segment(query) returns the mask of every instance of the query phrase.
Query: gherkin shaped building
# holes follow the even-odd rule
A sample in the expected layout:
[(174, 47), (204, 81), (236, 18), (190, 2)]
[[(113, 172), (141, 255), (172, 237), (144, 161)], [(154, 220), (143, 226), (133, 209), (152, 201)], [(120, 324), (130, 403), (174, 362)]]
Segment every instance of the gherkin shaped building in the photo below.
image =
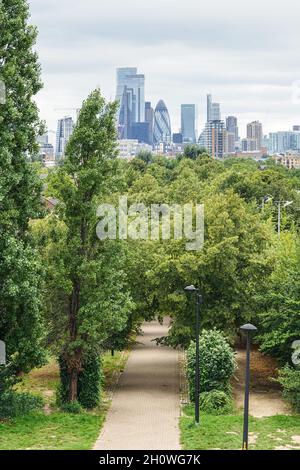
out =
[(171, 125), (169, 113), (167, 108), (163, 100), (160, 100), (157, 105), (155, 109), (154, 117), (153, 140), (154, 144), (165, 143), (171, 143)]

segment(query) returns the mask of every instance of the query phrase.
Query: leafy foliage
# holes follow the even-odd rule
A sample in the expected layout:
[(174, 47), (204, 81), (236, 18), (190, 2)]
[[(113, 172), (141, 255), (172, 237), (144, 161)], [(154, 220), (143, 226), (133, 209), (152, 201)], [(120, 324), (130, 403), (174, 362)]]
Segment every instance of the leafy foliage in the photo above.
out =
[(278, 382), (282, 385), (283, 389), (283, 394), (286, 399), (290, 402), (296, 412), (300, 413), (300, 369), (295, 369), (290, 366), (286, 366), (279, 371), (279, 375)]
[(43, 404), (42, 398), (26, 393), (18, 393), (10, 391), (4, 393), (0, 395), (0, 420), (15, 418), (29, 413), (32, 411), (42, 408)]
[[(200, 393), (209, 392), (213, 390), (220, 390), (229, 393), (229, 383), (236, 366), (234, 353), (224, 336), (221, 332), (214, 329), (209, 331), (204, 330), (200, 337)], [(190, 400), (195, 401), (195, 379), (196, 357), (196, 344), (192, 342), (187, 352), (187, 374), (189, 386)]]
[[(94, 90), (83, 104), (75, 129), (68, 145), (65, 161), (49, 178), (49, 192), (59, 200), (58, 208), (42, 225), (46, 224), (46, 232), (49, 236), (47, 246), (42, 248), (48, 269), (48, 280), (45, 295), (48, 302), (49, 340), (66, 365), (66, 374), (70, 385), (66, 387), (69, 391), (68, 402), (80, 400), (78, 387), (79, 381), (87, 357), (95, 357), (100, 354), (106, 340), (115, 334), (125, 329), (127, 316), (133, 307), (126, 284), (126, 275), (124, 270), (125, 256), (122, 242), (111, 240), (100, 241), (96, 234), (98, 204), (113, 192), (118, 182), (116, 175), (117, 164), (114, 160), (116, 153), (116, 141), (115, 120), (116, 104), (106, 103), (99, 90)], [(37, 237), (43, 240), (42, 230), (37, 226)], [(83, 400), (86, 404), (91, 400), (87, 397)], [(95, 370), (94, 380), (99, 380)]]
[(204, 392), (200, 394), (200, 406), (201, 410), (208, 414), (213, 414), (218, 415), (223, 414), (227, 414), (231, 412), (233, 407), (231, 398), (228, 393), (221, 390), (212, 390), (208, 392)]
[(42, 129), (34, 97), (41, 87), (40, 76), (40, 68), (34, 48), (37, 33), (36, 29), (28, 24), (29, 13), (27, 0), (2, 0), (0, 4), (0, 78), (6, 85), (6, 102), (0, 105), (0, 338), (6, 342), (9, 368), (6, 372), (6, 386), (9, 387), (17, 378), (19, 374), (43, 363), (41, 308), (41, 299), (40, 292), (42, 271), (37, 252), (32, 244), (28, 228), (29, 220), (40, 216), (41, 186), (35, 166), (27, 161), (34, 160), (37, 150), (36, 138)]

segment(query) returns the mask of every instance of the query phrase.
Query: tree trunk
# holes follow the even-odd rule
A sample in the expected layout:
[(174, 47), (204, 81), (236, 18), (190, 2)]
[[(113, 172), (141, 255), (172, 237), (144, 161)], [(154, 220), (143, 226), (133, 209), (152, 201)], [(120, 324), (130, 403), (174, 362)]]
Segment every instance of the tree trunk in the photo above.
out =
[(70, 381), (69, 398), (69, 402), (73, 402), (77, 400), (78, 396), (78, 370), (74, 368), (73, 368), (70, 373)]

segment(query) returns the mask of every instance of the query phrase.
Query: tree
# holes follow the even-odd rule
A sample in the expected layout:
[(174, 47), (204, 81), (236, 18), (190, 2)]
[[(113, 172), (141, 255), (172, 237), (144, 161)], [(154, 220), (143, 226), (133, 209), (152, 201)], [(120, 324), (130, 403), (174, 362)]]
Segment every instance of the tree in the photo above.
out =
[(59, 201), (56, 213), (51, 216), (49, 222), (54, 228), (50, 229), (51, 240), (46, 250), (49, 278), (47, 293), (51, 317), (49, 318), (51, 338), (55, 338), (55, 347), (66, 365), (68, 388), (68, 402), (76, 401), (78, 397), (78, 379), (89, 357), (100, 353), (105, 341), (115, 333), (122, 331), (126, 327), (127, 316), (132, 308), (132, 303), (126, 287), (126, 277), (123, 267), (125, 262), (122, 242), (113, 240), (100, 241), (96, 235), (96, 212), (98, 204), (114, 190), (117, 165), (113, 158), (116, 156), (115, 103), (106, 103), (99, 90), (94, 90), (83, 104), (75, 129), (67, 147), (65, 160), (60, 168), (50, 177), (49, 190)]
[(282, 362), (291, 362), (293, 350), (292, 347), (293, 342), (300, 339), (300, 248), (297, 234), (289, 233), (285, 233), (281, 235), (281, 240), (275, 244), (276, 255), (274, 267), (274, 270), (267, 280), (267, 290), (256, 297), (260, 307), (260, 313), (259, 317), (260, 329), (259, 341), (261, 350), (276, 357)]
[(185, 146), (183, 154), (183, 157), (186, 158), (190, 159), (195, 160), (199, 157), (208, 157), (210, 158), (205, 148), (199, 146), (195, 144), (193, 144)]
[(37, 149), (36, 138), (41, 129), (37, 107), (33, 99), (41, 87), (40, 76), (40, 68), (36, 54), (33, 49), (37, 34), (36, 29), (28, 24), (29, 12), (27, 1), (21, 0), (1, 0), (0, 5), (0, 80), (4, 82), (6, 89), (6, 99), (4, 104), (0, 104), (0, 338), (6, 342), (10, 365), (9, 372), (12, 383), (18, 374), (42, 363), (43, 359), (43, 351), (41, 345), (42, 334), (40, 301), (41, 269), (36, 252), (32, 246), (28, 225), (30, 219), (38, 216), (40, 212), (40, 194), (41, 186), (34, 167), (28, 160), (34, 159)]

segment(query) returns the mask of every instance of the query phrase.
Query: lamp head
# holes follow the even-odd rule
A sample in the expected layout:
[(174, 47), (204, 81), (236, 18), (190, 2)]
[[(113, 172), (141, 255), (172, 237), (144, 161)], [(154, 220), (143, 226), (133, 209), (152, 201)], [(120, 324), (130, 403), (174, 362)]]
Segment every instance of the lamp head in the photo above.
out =
[(185, 290), (188, 294), (189, 293), (199, 292), (199, 288), (198, 290), (194, 285), (192, 285), (185, 287), (184, 291)]
[(240, 330), (244, 332), (245, 333), (253, 333), (258, 330), (257, 329), (254, 325), (253, 325), (249, 323), (247, 324), (246, 324), (240, 327)]

